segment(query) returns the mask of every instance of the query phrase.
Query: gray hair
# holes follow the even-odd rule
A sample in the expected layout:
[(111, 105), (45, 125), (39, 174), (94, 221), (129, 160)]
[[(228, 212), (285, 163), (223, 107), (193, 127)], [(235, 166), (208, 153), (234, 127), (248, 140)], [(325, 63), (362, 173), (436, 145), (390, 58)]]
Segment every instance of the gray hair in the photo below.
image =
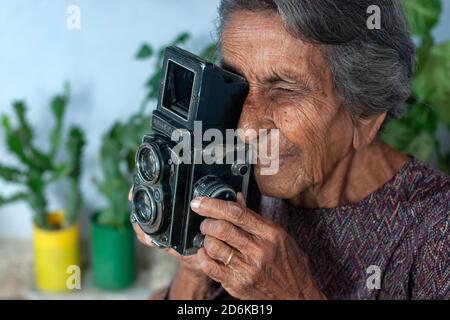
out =
[[(336, 91), (351, 113), (356, 116), (367, 117), (386, 112), (389, 117), (399, 117), (404, 113), (406, 102), (410, 95), (410, 84), (414, 66), (414, 49), (400, 0), (222, 0), (219, 9), (219, 18), (218, 33), (221, 40), (224, 25), (229, 17), (236, 11), (245, 10), (256, 12), (270, 10), (279, 14), (289, 32), (302, 40), (319, 46), (330, 68)], [(367, 26), (368, 15), (367, 10), (370, 5), (377, 5), (381, 10), (381, 29), (370, 30)]]

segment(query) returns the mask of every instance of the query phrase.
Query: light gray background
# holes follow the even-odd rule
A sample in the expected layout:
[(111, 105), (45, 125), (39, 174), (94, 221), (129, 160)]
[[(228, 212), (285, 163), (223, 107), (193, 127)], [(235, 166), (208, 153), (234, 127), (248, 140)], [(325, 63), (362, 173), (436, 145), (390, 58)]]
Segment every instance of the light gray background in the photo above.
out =
[[(67, 80), (72, 84), (72, 97), (67, 116), (68, 124), (80, 124), (87, 134), (88, 143), (84, 159), (84, 173), (82, 186), (86, 199), (86, 208), (83, 213), (85, 221), (92, 210), (103, 203), (91, 181), (92, 177), (98, 175), (98, 150), (102, 133), (117, 119), (124, 119), (138, 109), (145, 92), (143, 83), (151, 72), (152, 65), (134, 60), (134, 56), (141, 43), (145, 41), (157, 47), (165, 44), (182, 31), (189, 31), (195, 36), (191, 44), (192, 49), (201, 47), (211, 39), (219, 0), (0, 0), (0, 113), (6, 112), (11, 114), (10, 102), (23, 97), (30, 106), (29, 114), (36, 132), (38, 142), (47, 147), (47, 138), (52, 122), (48, 107), (51, 96), (62, 90), (63, 82)], [(0, 237), (10, 237), (31, 238), (31, 210), (24, 204), (16, 204), (0, 208)], [(81, 8), (81, 30), (71, 31), (66, 28), (67, 8), (71, 3)], [(450, 2), (445, 0), (445, 10), (435, 34), (438, 40), (448, 39), (450, 31)], [(55, 186), (49, 190), (50, 210), (64, 207), (64, 186)], [(5, 151), (4, 134), (0, 129), (0, 163), (16, 164), (15, 160)], [(0, 193), (8, 194), (16, 190), (0, 182)]]

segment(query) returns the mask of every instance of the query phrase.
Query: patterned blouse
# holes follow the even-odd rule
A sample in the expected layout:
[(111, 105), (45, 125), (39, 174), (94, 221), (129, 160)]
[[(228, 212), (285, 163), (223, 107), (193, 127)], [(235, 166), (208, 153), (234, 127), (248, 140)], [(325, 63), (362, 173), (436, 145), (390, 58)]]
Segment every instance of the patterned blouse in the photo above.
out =
[[(302, 209), (290, 207), (286, 201), (266, 197), (262, 198), (261, 214), (276, 221), (290, 233), (308, 256), (310, 261), (310, 269), (320, 289), (330, 299), (450, 299), (450, 177), (413, 158), (390, 180), (390, 181), (358, 203), (331, 209)], [(217, 292), (216, 298), (226, 298), (227, 294), (222, 289)]]

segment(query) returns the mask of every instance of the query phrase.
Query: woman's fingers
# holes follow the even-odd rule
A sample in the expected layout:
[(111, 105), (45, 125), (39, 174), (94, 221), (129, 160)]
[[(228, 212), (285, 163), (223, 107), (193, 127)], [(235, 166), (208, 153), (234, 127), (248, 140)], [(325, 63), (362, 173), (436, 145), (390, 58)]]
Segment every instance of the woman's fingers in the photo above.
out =
[[(153, 242), (150, 236), (146, 234), (145, 233), (137, 224), (132, 224), (134, 230), (136, 234), (139, 241), (143, 244), (150, 247), (155, 247), (156, 249), (156, 246)], [(163, 251), (177, 258), (181, 257), (181, 255), (173, 249), (169, 248), (163, 248)]]
[(206, 236), (204, 243), (204, 249), (208, 256), (217, 261), (228, 267), (232, 270), (241, 269), (245, 264), (240, 253), (226, 244), (224, 242), (213, 237)]
[(223, 282), (227, 279), (231, 278), (231, 268), (229, 268), (222, 263), (217, 261), (210, 257), (204, 248), (200, 248), (197, 253), (198, 258), (200, 267), (203, 272), (210, 278), (218, 282)]
[[(238, 227), (251, 234), (258, 235), (263, 231), (258, 229), (261, 224), (261, 217), (246, 207), (236, 202), (228, 201), (206, 197), (198, 197), (191, 201), (191, 209), (200, 215), (209, 218), (228, 221)], [(242, 197), (239, 201), (243, 201)]]
[(129, 190), (128, 197), (128, 201), (132, 202), (130, 201), (132, 201), (133, 187)]
[(201, 225), (201, 232), (208, 237), (213, 237), (221, 241), (245, 254), (253, 249), (251, 235), (240, 229), (231, 223), (227, 221), (223, 220), (209, 219), (205, 219)]
[(138, 240), (146, 246), (155, 247), (152, 240), (151, 240), (150, 236), (149, 236), (142, 231), (142, 229), (135, 223), (132, 224), (135, 233), (136, 233)]
[(236, 202), (240, 205), (245, 208), (246, 206), (245, 200), (242, 192), (238, 192), (237, 195), (237, 197)]

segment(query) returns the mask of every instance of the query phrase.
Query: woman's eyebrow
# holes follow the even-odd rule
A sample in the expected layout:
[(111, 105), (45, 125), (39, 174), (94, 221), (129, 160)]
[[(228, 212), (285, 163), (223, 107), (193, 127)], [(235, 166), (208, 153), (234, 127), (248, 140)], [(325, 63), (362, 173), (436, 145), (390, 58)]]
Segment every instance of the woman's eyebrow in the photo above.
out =
[[(308, 77), (304, 75), (300, 74), (293, 76), (290, 74), (281, 73), (271, 69), (271, 74), (267, 77), (258, 79), (259, 83), (264, 83), (270, 85), (283, 82), (285, 83), (294, 84), (298, 85), (305, 89), (310, 88), (310, 82)], [(239, 75), (245, 78), (244, 73), (240, 68), (234, 65), (225, 59), (223, 57), (220, 62), (220, 66), (224, 69)]]
[(268, 77), (265, 79), (261, 79), (263, 83), (265, 83), (271, 85), (279, 83), (286, 83), (295, 85), (299, 86), (304, 89), (306, 89), (310, 88), (309, 82), (310, 84), (310, 82), (307, 76), (300, 74), (295, 75), (295, 76), (277, 72), (272, 70), (272, 74)]

